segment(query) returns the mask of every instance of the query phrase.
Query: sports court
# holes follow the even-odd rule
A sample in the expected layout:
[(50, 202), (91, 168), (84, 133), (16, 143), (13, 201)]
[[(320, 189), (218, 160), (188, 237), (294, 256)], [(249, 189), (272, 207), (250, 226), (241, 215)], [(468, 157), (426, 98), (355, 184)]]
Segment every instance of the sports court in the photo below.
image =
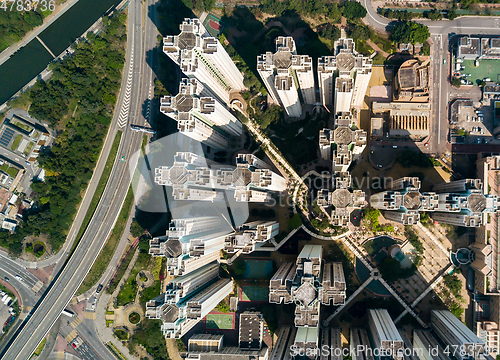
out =
[(273, 264), (273, 260), (245, 260), (245, 271), (243, 274), (243, 278), (248, 279), (270, 279), (274, 273)]
[(269, 288), (266, 286), (242, 286), (239, 290), (239, 300), (245, 302), (267, 302), (269, 298)]
[(491, 59), (481, 59), (478, 66), (476, 68), (474, 60), (466, 60), (461, 64), (466, 68), (460, 73), (465, 74), (472, 74), (469, 78), (473, 83), (474, 85), (478, 85), (484, 78), (489, 78), (495, 82), (500, 82), (500, 61)]
[(223, 25), (220, 22), (221, 19), (210, 13), (207, 16), (203, 22), (204, 27), (205, 27), (210, 34), (214, 37), (218, 37), (220, 33), (221, 33), (223, 29)]
[(205, 329), (226, 330), (233, 330), (235, 322), (235, 313), (210, 313), (206, 316), (205, 323)]

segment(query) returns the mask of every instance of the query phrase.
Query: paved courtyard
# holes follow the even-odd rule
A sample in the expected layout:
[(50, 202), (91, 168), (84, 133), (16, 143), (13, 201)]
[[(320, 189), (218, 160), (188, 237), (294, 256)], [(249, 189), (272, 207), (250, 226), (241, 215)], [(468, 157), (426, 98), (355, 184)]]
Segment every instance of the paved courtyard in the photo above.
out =
[(469, 78), (473, 83), (474, 85), (478, 85), (485, 78), (491, 78), (492, 81), (496, 82), (500, 82), (500, 61), (494, 60), (483, 59), (479, 61), (479, 66), (476, 67), (473, 60), (465, 60), (462, 64), (465, 68), (462, 72), (462, 74), (472, 74)]
[[(415, 274), (411, 277), (407, 279), (402, 279), (395, 283), (396, 287), (407, 301), (412, 302), (440, 275), (450, 262), (448, 253), (444, 252), (443, 248), (448, 249), (449, 241), (443, 236), (435, 239), (443, 245), (439, 247), (428, 235), (417, 226), (412, 228), (415, 229), (424, 247), (424, 253), (422, 257), (422, 263)], [(440, 234), (437, 230), (436, 234)], [(433, 235), (435, 233), (431, 231)]]

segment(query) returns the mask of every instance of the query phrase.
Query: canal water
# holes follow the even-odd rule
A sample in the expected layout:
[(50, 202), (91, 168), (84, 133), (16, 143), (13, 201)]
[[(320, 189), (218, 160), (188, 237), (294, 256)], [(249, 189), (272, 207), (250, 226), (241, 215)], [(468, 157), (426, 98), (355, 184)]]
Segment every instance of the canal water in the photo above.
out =
[[(80, 0), (68, 10), (38, 36), (52, 52), (57, 56), (59, 55), (99, 19), (103, 15), (110, 9), (115, 7), (123, 0)], [(8, 60), (0, 66), (0, 104), (2, 104), (22, 88), (42, 71), (54, 59), (49, 53), (35, 37), (32, 41), (18, 51)]]

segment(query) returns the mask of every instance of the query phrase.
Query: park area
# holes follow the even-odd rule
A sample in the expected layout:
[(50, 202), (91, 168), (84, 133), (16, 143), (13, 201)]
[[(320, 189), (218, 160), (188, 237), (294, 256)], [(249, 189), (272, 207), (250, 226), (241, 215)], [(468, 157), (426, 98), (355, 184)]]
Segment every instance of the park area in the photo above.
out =
[(233, 330), (235, 322), (235, 313), (218, 313), (212, 312), (207, 315), (205, 319), (205, 325), (206, 329), (215, 330), (213, 329), (220, 330)]

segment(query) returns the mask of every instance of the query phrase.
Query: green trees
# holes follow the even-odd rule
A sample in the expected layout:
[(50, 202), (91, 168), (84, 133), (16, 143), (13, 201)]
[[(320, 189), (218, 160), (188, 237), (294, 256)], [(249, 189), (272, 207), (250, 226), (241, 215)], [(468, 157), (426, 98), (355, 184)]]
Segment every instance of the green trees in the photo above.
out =
[(381, 15), (390, 19), (394, 19), (407, 21), (419, 16), (417, 14), (404, 10), (399, 10), (385, 9), (383, 8), (379, 10)]
[(434, 21), (439, 20), (441, 20), (443, 17), (440, 10), (436, 9), (432, 9), (432, 10), (425, 12), (424, 11), (424, 16)]
[(144, 229), (142, 227), (137, 221), (138, 220), (134, 220), (132, 223), (131, 228), (131, 232), (132, 236), (136, 237), (136, 238), (140, 236), (144, 233)]
[(391, 29), (391, 40), (396, 42), (409, 43), (415, 44), (416, 43), (420, 43), (422, 44), (429, 38), (430, 34), (428, 27), (424, 25), (411, 21), (398, 21)]
[(394, 258), (393, 258), (389, 256), (384, 259), (381, 263), (379, 269), (381, 273), (384, 278), (385, 279), (390, 282), (393, 282), (399, 279), (401, 275), (401, 271), (402, 271), (400, 262)]
[[(40, 11), (24, 11), (20, 12), (15, 10), (11, 11), (4, 11), (4, 9), (0, 9), (0, 52), (1, 52), (11, 45), (21, 40), (24, 36), (27, 33), (36, 27), (42, 25), (44, 16)], [(7, 2), (9, 7), (13, 3)], [(0, 5), (2, 5), (1, 1)]]
[(369, 27), (363, 24), (353, 23), (351, 23), (347, 29), (348, 36), (359, 41), (359, 40), (364, 41), (368, 40), (370, 37), (370, 31)]
[(340, 29), (336, 26), (332, 24), (327, 24), (318, 28), (318, 34), (322, 37), (329, 40), (334, 41), (335, 41), (340, 38), (341, 33)]
[(296, 229), (302, 226), (302, 221), (300, 215), (297, 213), (296, 213), (289, 219), (288, 224), (291, 229)]
[(359, 2), (355, 1), (345, 1), (342, 7), (342, 15), (347, 18), (346, 19), (350, 20), (358, 18), (363, 18), (366, 16), (367, 12), (366, 10)]
[(452, 80), (452, 85), (458, 88), (462, 85), (461, 84), (460, 78), (456, 77), (453, 77)]
[(302, 15), (315, 16), (320, 15), (324, 15), (336, 22), (340, 21), (341, 14), (349, 20), (351, 20), (365, 17), (367, 13), (366, 9), (358, 2), (354, 1), (347, 1), (339, 8), (337, 4), (329, 2), (325, 0), (310, 0), (306, 1), (298, 0), (286, 0), (282, 1), (278, 0), (262, 0), (260, 4), (260, 8), (263, 12), (277, 16), (281, 16), (287, 11), (294, 11)]
[[(4, 242), (0, 231), (0, 245), (5, 246), (15, 253), (21, 247), (17, 244), (25, 235), (47, 233), (52, 249), (56, 251), (63, 244), (81, 198), (82, 193), (90, 179), (112, 116), (116, 94), (119, 89), (124, 58), (125, 28), (126, 17), (122, 14), (116, 14), (112, 18), (104, 18), (105, 30), (97, 36), (78, 43), (74, 54), (57, 63), (53, 69), (53, 75), (48, 82), (41, 81), (25, 94), (32, 102), (29, 111), (31, 116), (49, 123), (58, 129), (58, 136), (51, 149), (41, 152), (38, 161), (46, 173), (45, 182), (32, 182), (32, 189), (35, 194), (36, 205), (25, 214), (23, 222), (14, 235)], [(77, 103), (78, 108), (73, 119), (72, 114)]]

